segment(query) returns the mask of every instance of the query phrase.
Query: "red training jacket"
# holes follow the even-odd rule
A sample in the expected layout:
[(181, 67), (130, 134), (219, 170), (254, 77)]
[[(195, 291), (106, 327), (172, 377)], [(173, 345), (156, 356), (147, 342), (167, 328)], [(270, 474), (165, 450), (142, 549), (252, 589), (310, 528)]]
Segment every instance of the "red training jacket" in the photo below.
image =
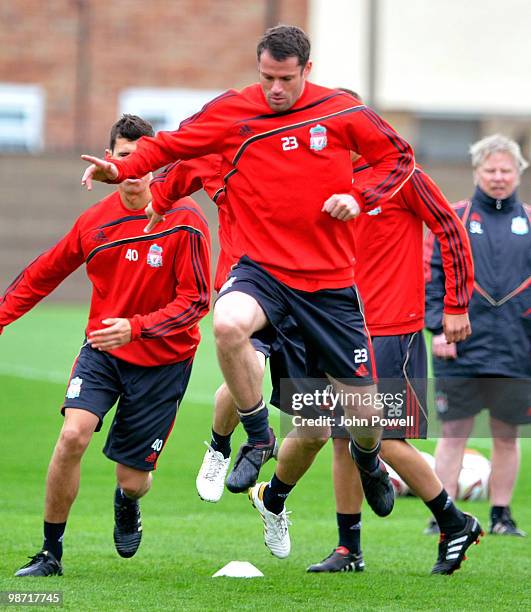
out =
[[(473, 289), (474, 277), (472, 255), (466, 230), (448, 202), (437, 186), (423, 170), (417, 167), (411, 178), (395, 196), (366, 213), (362, 213), (354, 222), (354, 239), (356, 252), (355, 271), (357, 284), (364, 302), (367, 325), (372, 336), (384, 336), (404, 334), (420, 330), (424, 327), (425, 290), (423, 264), (423, 221), (437, 237), (441, 243), (445, 282), (444, 312), (451, 314), (466, 313)], [(368, 165), (362, 158), (354, 166), (353, 183), (363, 185)]]
[(93, 288), (91, 304), (86, 333), (103, 328), (102, 319), (114, 317), (129, 318), (132, 328), (132, 341), (109, 353), (123, 360), (137, 365), (154, 366), (180, 362), (194, 355), (200, 339), (198, 322), (208, 312), (210, 295), (210, 238), (207, 223), (197, 205), (190, 197), (174, 202), (165, 219), (151, 234), (143, 234), (147, 218), (143, 210), (132, 211), (124, 207), (119, 194), (115, 192), (87, 210), (79, 217), (73, 227), (55, 246), (38, 257), (14, 280), (0, 299), (0, 329), (23, 315), (57, 287), (63, 279), (84, 263)]
[[(175, 160), (195, 158), (219, 152), (229, 209), (237, 222), (232, 228), (233, 240), (244, 253), (288, 286), (307, 291), (346, 287), (353, 283), (353, 250), (349, 224), (337, 220), (321, 210), (325, 201), (334, 193), (351, 193), (364, 209), (374, 208), (399, 191), (415, 169), (412, 148), (373, 111), (345, 92), (326, 88), (307, 82), (302, 95), (290, 110), (278, 113), (271, 112), (259, 83), (238, 92), (231, 90), (205, 105), (201, 111), (183, 122), (176, 132), (159, 132), (154, 138), (144, 137), (138, 141), (137, 150), (122, 160), (113, 160), (119, 170), (118, 183), (129, 177), (140, 177)], [(352, 186), (351, 150), (357, 151), (372, 165), (362, 187)]]

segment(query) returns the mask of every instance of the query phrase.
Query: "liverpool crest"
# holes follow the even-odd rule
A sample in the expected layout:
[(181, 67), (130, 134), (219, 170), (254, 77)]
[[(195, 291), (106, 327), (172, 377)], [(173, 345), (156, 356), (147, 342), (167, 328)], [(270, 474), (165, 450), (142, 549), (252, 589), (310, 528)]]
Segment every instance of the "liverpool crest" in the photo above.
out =
[(150, 246), (150, 248), (147, 257), (147, 264), (152, 267), (162, 267), (163, 261), (162, 255), (163, 251), (162, 247), (155, 244)]
[(318, 124), (310, 129), (310, 148), (315, 151), (320, 151), (324, 149), (327, 145), (327, 131), (325, 127), (319, 124)]
[(521, 216), (517, 216), (512, 219), (511, 228), (511, 232), (518, 235), (522, 235), (527, 234), (529, 230), (528, 227), (527, 219)]

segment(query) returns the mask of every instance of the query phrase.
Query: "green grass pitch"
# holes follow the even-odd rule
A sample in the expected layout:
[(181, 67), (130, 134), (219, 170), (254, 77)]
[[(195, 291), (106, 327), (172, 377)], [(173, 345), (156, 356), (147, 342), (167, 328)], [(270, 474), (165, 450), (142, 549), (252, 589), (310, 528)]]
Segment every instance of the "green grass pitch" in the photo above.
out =
[[(63, 561), (65, 576), (58, 578), (20, 580), (11, 576), (42, 544), (42, 509), (46, 468), (62, 421), (58, 411), (73, 358), (81, 342), (86, 311), (77, 307), (42, 306), (5, 330), (0, 339), (0, 590), (62, 591), (66, 610), (250, 610), (254, 609), (329, 610), (476, 610), (531, 609), (529, 582), (531, 574), (531, 539), (484, 538), (480, 546), (471, 548), (462, 569), (451, 577), (432, 577), (429, 573), (436, 556), (436, 538), (421, 535), (429, 513), (421, 502), (412, 498), (398, 499), (393, 515), (381, 520), (364, 508), (362, 544), (367, 567), (363, 574), (308, 575), (304, 568), (328, 554), (336, 542), (334, 505), (332, 494), (329, 444), (290, 497), (292, 555), (283, 561), (272, 557), (263, 544), (261, 520), (244, 495), (226, 493), (219, 504), (208, 504), (197, 498), (195, 479), (210, 431), (212, 393), (220, 381), (208, 319), (203, 323), (204, 339), (195, 363), (191, 383), (169, 442), (159, 462), (152, 490), (142, 502), (144, 537), (140, 550), (133, 559), (122, 559), (115, 553), (112, 538), (113, 465), (101, 454), (105, 432), (96, 434), (83, 462), (81, 488), (68, 523)], [(512, 508), (521, 527), (531, 531), (531, 443), (522, 439), (522, 468)], [(215, 571), (231, 560), (251, 561), (266, 577), (252, 579), (210, 578)], [(486, 502), (462, 504), (486, 526), (488, 510)], [(476, 440), (471, 445), (488, 454), (488, 440)], [(434, 442), (419, 442), (420, 449), (433, 450)], [(268, 478), (274, 467), (270, 462), (263, 471)], [(242, 438), (240, 433), (234, 441), (235, 449)]]

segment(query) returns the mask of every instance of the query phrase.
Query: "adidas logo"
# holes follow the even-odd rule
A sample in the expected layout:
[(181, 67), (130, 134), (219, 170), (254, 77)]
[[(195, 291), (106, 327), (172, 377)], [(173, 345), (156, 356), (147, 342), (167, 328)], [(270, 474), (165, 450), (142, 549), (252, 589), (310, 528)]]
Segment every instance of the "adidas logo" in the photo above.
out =
[(150, 463), (155, 463), (157, 459), (157, 454), (156, 452), (152, 452), (149, 456), (145, 458), (145, 462)]
[(466, 541), (468, 536), (465, 535), (448, 542), (448, 548), (446, 558), (448, 560), (454, 559), (458, 558), (461, 551)]
[(254, 133), (253, 130), (247, 125), (245, 124), (241, 126), (239, 130), (239, 135), (243, 137), (246, 137), (251, 135)]
[(104, 231), (102, 230), (97, 231), (99, 232), (95, 232), (95, 233), (93, 236), (93, 240), (96, 242), (105, 242), (107, 239), (107, 237)]
[(368, 376), (369, 373), (367, 367), (366, 368), (365, 364), (361, 364), (357, 369), (355, 372), (355, 376), (362, 377)]

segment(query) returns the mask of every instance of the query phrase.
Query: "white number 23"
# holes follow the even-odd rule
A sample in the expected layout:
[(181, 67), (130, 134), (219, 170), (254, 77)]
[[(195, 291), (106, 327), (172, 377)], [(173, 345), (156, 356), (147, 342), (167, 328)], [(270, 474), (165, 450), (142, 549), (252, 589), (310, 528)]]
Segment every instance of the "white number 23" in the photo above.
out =
[(367, 361), (368, 360), (368, 356), (367, 349), (355, 349), (354, 352), (354, 362), (357, 363), (363, 363)]
[(298, 147), (298, 143), (296, 137), (291, 136), (281, 137), (282, 146), (283, 150), (290, 150), (297, 149)]

